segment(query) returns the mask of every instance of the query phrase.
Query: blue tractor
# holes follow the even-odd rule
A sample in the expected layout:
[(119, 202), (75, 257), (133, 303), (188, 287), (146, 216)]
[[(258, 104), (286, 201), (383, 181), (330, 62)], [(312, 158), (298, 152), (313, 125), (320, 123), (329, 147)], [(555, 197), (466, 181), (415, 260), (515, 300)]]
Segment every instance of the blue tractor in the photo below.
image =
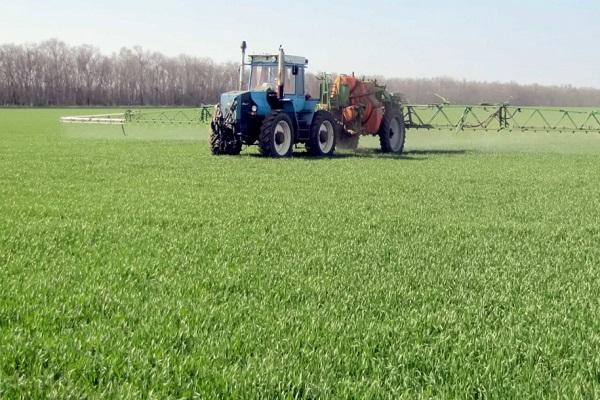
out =
[[(331, 113), (319, 108), (319, 99), (312, 99), (305, 91), (305, 70), (309, 61), (303, 57), (286, 55), (280, 46), (278, 54), (268, 55), (250, 55), (248, 65), (245, 57), (246, 43), (242, 42), (242, 64), (240, 69), (239, 90), (222, 94), (211, 124), (210, 148), (214, 155), (238, 155), (244, 145), (258, 145), (261, 155), (271, 157), (285, 157), (291, 155), (295, 144), (303, 143), (310, 155), (325, 156), (333, 154), (336, 144), (336, 135), (339, 124)], [(245, 86), (244, 81), (245, 74), (244, 66), (250, 66), (249, 82)]]

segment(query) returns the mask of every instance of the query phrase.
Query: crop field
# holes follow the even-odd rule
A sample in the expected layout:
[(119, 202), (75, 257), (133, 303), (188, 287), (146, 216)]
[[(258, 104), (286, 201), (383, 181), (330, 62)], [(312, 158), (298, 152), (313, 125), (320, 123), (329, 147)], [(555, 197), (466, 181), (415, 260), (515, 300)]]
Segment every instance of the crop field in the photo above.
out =
[(254, 148), (237, 157), (212, 157), (207, 147), (207, 129), (158, 128), (152, 132), (121, 132), (119, 128), (60, 127), (59, 116), (94, 113), (89, 110), (0, 109), (0, 398), (313, 398), (459, 398), (463, 399), (554, 398), (599, 398), (600, 394), (600, 134), (409, 132), (403, 156), (379, 155), (376, 140), (367, 139), (357, 154), (343, 153), (331, 159), (314, 159), (303, 155), (283, 160), (261, 159)]

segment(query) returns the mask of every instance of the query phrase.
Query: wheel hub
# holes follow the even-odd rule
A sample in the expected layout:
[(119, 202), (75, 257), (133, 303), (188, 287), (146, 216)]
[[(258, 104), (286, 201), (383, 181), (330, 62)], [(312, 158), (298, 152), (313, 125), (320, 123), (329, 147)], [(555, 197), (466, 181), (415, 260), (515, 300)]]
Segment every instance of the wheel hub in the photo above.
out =
[(320, 150), (324, 153), (328, 153), (332, 150), (334, 143), (334, 131), (333, 126), (330, 121), (325, 120), (327, 121), (323, 121), (319, 128), (319, 132), (318, 137)]
[(319, 139), (322, 144), (327, 142), (328, 137), (327, 136), (327, 131), (324, 131), (322, 130), (319, 135)]
[(389, 138), (390, 146), (394, 152), (399, 151), (402, 145), (402, 138), (401, 125), (398, 119), (394, 118), (390, 125), (389, 134)]
[(278, 156), (282, 156), (286, 155), (290, 149), (292, 145), (292, 130), (289, 124), (285, 120), (280, 120), (277, 124), (274, 130), (274, 134), (273, 139), (274, 149)]
[(284, 134), (281, 132), (276, 132), (275, 137), (275, 143), (278, 145), (282, 144), (284, 141)]

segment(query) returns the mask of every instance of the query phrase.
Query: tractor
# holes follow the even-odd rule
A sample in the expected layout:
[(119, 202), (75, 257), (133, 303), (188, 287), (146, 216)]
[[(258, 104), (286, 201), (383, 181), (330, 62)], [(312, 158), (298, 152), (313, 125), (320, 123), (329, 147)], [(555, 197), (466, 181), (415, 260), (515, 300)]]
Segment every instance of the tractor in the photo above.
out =
[[(223, 93), (215, 109), (211, 127), (210, 148), (214, 155), (239, 155), (243, 145), (258, 145), (261, 155), (269, 157), (290, 157), (296, 144), (303, 144), (311, 156), (332, 156), (337, 146), (356, 149), (360, 135), (379, 135), (382, 152), (401, 153), (404, 147), (405, 129), (401, 105), (398, 98), (376, 82), (343, 75), (337, 77), (333, 83), (327, 74), (321, 77), (319, 99), (314, 99), (305, 91), (305, 72), (309, 61), (303, 57), (286, 55), (282, 46), (277, 54), (249, 55), (250, 62), (246, 63), (246, 43), (242, 42), (242, 57), (239, 78), (239, 90)], [(244, 85), (246, 65), (250, 67), (248, 85)]]

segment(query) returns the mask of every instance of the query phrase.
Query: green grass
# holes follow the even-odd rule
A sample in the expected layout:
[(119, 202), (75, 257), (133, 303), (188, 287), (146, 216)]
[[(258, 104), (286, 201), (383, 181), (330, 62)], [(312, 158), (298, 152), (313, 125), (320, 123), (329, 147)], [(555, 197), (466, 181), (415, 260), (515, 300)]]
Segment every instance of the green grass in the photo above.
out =
[(109, 129), (104, 136), (59, 126), (57, 118), (74, 110), (0, 110), (0, 398), (467, 398), (598, 398), (600, 389), (600, 134), (409, 134), (406, 154), (400, 158), (376, 154), (373, 139), (357, 155), (315, 160), (302, 156), (284, 160), (261, 159), (250, 152), (238, 157), (211, 157), (203, 140), (170, 140), (169, 131), (145, 141), (143, 133), (126, 137)]

